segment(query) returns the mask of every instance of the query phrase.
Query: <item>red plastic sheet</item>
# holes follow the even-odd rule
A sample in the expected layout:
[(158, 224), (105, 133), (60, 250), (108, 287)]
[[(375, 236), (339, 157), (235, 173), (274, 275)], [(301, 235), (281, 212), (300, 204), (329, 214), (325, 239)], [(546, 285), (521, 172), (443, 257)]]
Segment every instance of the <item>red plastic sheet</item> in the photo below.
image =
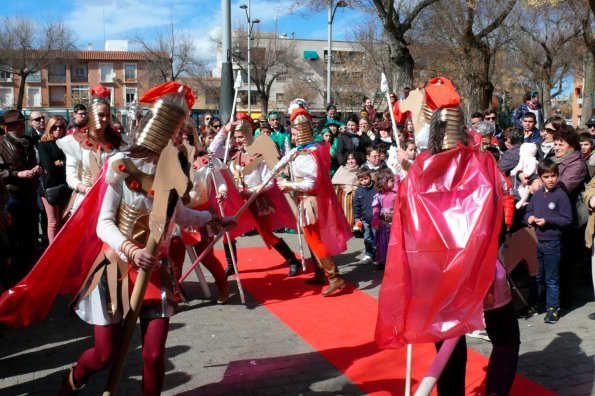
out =
[(418, 156), (407, 176), (399, 186), (384, 278), (379, 295), (379, 308), (375, 338), (379, 346), (385, 348), (398, 348), (410, 343), (427, 343), (463, 335), (475, 329), (483, 328), (482, 309), (483, 299), (494, 278), (497, 249), (497, 241), (502, 219), (502, 195), (496, 163), (491, 154), (460, 147), (432, 156), (427, 152)]
[(44, 319), (52, 305), (57, 294), (68, 294), (78, 292), (94, 260), (100, 252), (102, 243), (98, 238), (95, 231), (100, 210), (107, 186), (104, 182), (107, 161), (99, 177), (89, 192), (49, 246), (28, 275), (15, 286), (3, 293), (0, 297), (0, 322), (7, 327), (27, 327), (33, 323)]

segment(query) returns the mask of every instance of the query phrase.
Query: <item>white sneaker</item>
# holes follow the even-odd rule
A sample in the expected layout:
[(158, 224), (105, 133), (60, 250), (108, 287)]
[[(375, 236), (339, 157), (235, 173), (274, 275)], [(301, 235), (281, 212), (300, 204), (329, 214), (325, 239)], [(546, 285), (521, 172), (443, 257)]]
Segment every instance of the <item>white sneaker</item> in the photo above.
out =
[(472, 338), (482, 339), (486, 341), (490, 341), (490, 339), (485, 330), (476, 330), (466, 335)]
[(369, 264), (373, 262), (373, 261), (372, 257), (371, 257), (367, 255), (366, 255), (361, 259), (361, 263), (364, 264)]

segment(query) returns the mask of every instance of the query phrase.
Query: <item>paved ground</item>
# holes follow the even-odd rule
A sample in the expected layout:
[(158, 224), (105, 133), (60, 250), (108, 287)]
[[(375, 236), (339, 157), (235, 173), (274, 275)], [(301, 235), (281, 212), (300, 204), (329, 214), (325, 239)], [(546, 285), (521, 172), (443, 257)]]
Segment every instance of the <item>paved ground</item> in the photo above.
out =
[[(360, 395), (364, 393), (248, 294), (246, 306), (242, 305), (236, 293), (226, 306), (219, 306), (204, 298), (193, 275), (184, 286), (193, 299), (173, 318), (167, 344), (167, 357), (164, 395)], [(588, 277), (577, 279), (576, 304), (556, 325), (543, 324), (543, 315), (520, 321), (522, 342), (520, 354), (519, 372), (562, 395), (594, 395), (595, 322), (586, 318), (595, 309)], [(68, 300), (60, 296), (46, 320), (27, 329), (9, 330), (0, 333), (0, 395), (54, 395), (62, 380), (63, 373), (92, 342), (92, 329), (65, 311)], [(346, 279), (376, 298), (383, 273), (356, 263), (363, 244), (361, 238), (350, 241), (348, 251), (337, 259)], [(139, 395), (140, 385), (141, 359), (139, 350), (140, 338), (136, 333), (119, 390), (120, 394)], [(103, 373), (92, 378), (83, 394), (101, 394), (107, 374)], [(488, 355), (491, 349), (489, 342), (468, 338), (469, 345), (479, 352)], [(240, 237), (239, 247), (260, 245), (258, 237)], [(290, 245), (297, 248), (297, 237), (284, 234)]]

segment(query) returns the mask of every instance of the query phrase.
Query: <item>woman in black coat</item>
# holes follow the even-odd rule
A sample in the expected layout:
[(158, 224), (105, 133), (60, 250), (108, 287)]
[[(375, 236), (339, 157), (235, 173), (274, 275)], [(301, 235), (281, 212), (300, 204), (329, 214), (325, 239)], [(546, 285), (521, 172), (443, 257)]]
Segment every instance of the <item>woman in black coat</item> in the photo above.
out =
[(66, 132), (67, 121), (61, 116), (51, 116), (47, 122), (45, 132), (41, 138), (38, 148), (40, 163), (45, 173), (41, 176), (42, 190), (42, 200), (48, 219), (48, 237), (50, 244), (58, 232), (62, 225), (62, 214), (68, 203), (68, 198), (62, 203), (49, 204), (45, 191), (50, 188), (61, 186), (67, 186), (66, 181), (65, 155), (57, 145), (56, 140), (64, 136)]

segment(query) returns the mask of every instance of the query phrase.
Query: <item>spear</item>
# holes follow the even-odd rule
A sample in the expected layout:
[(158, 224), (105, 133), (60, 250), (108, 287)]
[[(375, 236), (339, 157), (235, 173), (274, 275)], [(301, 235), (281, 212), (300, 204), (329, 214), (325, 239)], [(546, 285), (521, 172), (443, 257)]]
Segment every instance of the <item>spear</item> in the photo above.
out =
[[(294, 159), (299, 154), (298, 150), (294, 149), (294, 152), (289, 157), (286, 162), (279, 162), (271, 172), (269, 176), (266, 179), (241, 207), (233, 217), (236, 221), (239, 217), (252, 203), (257, 197), (266, 187), (266, 185), (278, 175), (286, 164)], [(226, 230), (222, 229), (207, 246), (184, 275), (182, 275), (180, 282), (182, 282), (199, 263), (204, 257), (214, 246), (223, 235), (225, 234)]]
[[(301, 261), (302, 271), (306, 272), (306, 266), (304, 254), (304, 246), (302, 232), (302, 224), (303, 208), (303, 204), (301, 200), (298, 200), (297, 213), (297, 228), (299, 244), (299, 252), (301, 257)], [(294, 168), (292, 163), (290, 163), (289, 166), (290, 177), (292, 182), (295, 182)], [(285, 141), (285, 147), (287, 153), (290, 145), (288, 138)]]

